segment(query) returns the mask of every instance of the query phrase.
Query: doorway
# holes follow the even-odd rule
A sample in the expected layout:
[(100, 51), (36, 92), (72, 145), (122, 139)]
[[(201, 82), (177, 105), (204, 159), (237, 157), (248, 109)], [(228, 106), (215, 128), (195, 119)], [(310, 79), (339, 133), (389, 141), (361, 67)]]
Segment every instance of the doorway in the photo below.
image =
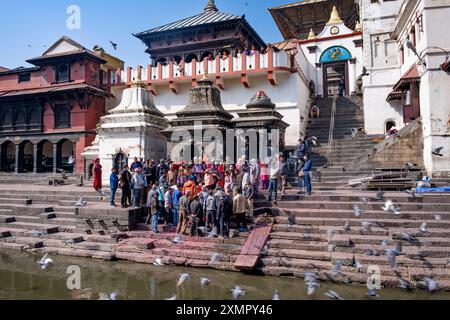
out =
[(344, 96), (348, 96), (349, 89), (348, 70), (348, 64), (347, 60), (342, 62), (330, 63), (323, 63), (323, 77), (324, 97), (332, 97), (334, 92), (339, 93), (339, 85), (342, 79), (344, 82)]

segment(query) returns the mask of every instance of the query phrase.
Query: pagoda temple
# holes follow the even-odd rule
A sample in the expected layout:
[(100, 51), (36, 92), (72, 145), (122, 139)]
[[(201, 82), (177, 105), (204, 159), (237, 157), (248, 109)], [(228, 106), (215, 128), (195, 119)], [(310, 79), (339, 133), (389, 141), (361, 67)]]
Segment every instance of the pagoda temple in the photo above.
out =
[(247, 21), (244, 16), (239, 16), (219, 11), (215, 4), (214, 0), (209, 0), (202, 13), (152, 29), (134, 34), (134, 36), (143, 41), (147, 47), (146, 51), (151, 57), (153, 64), (159, 63), (178, 62), (182, 60), (188, 63), (194, 59), (197, 61), (202, 61), (208, 57), (215, 56), (226, 49), (228, 53), (236, 53), (252, 48), (258, 50), (265, 46), (265, 43)]

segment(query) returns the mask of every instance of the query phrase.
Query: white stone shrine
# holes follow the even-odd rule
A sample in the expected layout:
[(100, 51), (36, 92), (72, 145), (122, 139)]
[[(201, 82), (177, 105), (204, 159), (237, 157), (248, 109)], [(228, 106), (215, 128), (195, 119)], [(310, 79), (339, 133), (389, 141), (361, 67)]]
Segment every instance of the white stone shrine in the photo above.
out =
[(86, 148), (86, 151), (91, 153), (98, 148), (98, 157), (103, 168), (103, 179), (105, 182), (109, 181), (109, 173), (114, 165), (120, 171), (126, 163), (129, 166), (135, 157), (146, 159), (153, 159), (158, 160), (166, 157), (167, 146), (166, 139), (160, 132), (168, 126), (163, 114), (155, 106), (152, 95), (145, 89), (145, 85), (139, 80), (133, 82), (131, 86), (123, 91), (121, 103), (115, 108), (109, 111), (109, 114), (101, 118), (101, 122), (100, 126), (97, 130), (98, 133), (97, 148)]

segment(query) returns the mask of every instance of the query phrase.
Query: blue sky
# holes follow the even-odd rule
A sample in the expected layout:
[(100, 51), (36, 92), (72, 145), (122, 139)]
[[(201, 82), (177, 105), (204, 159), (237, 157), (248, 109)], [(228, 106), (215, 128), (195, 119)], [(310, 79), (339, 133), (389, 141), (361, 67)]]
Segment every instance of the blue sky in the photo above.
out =
[[(41, 55), (47, 49), (43, 46), (50, 46), (63, 35), (68, 36), (90, 49), (96, 44), (100, 45), (132, 66), (149, 63), (149, 57), (144, 52), (145, 48), (142, 42), (136, 38), (132, 34), (200, 13), (203, 9), (207, 0), (106, 0), (0, 0), (0, 10), (2, 17), (0, 21), (0, 66), (11, 68), (22, 66), (28, 66), (25, 60)], [(281, 41), (282, 37), (267, 8), (294, 2), (290, 0), (215, 0), (219, 10), (239, 15), (245, 14), (247, 19), (250, 23), (267, 43)], [(81, 30), (69, 30), (66, 26), (66, 22), (69, 16), (66, 12), (69, 5), (78, 5), (81, 10)], [(113, 51), (109, 43), (109, 39), (119, 44), (118, 51)]]

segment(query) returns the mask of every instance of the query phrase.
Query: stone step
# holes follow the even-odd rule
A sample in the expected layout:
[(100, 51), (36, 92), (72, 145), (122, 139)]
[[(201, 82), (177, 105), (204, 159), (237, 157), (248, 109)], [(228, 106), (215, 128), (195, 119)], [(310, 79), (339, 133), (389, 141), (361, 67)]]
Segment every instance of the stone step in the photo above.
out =
[[(406, 219), (376, 219), (376, 221), (386, 228), (404, 228), (419, 229), (423, 222), (427, 222), (429, 228), (437, 228), (435, 229), (444, 228), (450, 228), (450, 221), (446, 221), (424, 220), (417, 221)], [(333, 218), (311, 217), (296, 217), (296, 224), (299, 225), (324, 226), (338, 226), (343, 227), (347, 220), (354, 226), (361, 225), (361, 222), (364, 221), (374, 222), (374, 219), (362, 218), (358, 219)], [(278, 223), (287, 223), (287, 217), (276, 217), (275, 220)]]
[(39, 231), (45, 233), (51, 234), (52, 233), (57, 233), (59, 230), (59, 226), (52, 225), (48, 224), (37, 223), (21, 222), (14, 222), (10, 223), (6, 223), (8, 224), (0, 223), (0, 227), (5, 227), (9, 230), (14, 229), (25, 229)]
[[(297, 202), (279, 202), (279, 208), (287, 209), (300, 208), (298, 207), (313, 209), (334, 209), (353, 210), (354, 202), (335, 201), (331, 202), (320, 202), (307, 199)], [(450, 203), (414, 203), (398, 202), (397, 205), (399, 205), (403, 211), (432, 211), (437, 213), (440, 212), (450, 212)], [(378, 210), (383, 211), (381, 209), (384, 205), (384, 203), (377, 204), (373, 203), (369, 203), (368, 205), (365, 205), (363, 209), (370, 210)]]

